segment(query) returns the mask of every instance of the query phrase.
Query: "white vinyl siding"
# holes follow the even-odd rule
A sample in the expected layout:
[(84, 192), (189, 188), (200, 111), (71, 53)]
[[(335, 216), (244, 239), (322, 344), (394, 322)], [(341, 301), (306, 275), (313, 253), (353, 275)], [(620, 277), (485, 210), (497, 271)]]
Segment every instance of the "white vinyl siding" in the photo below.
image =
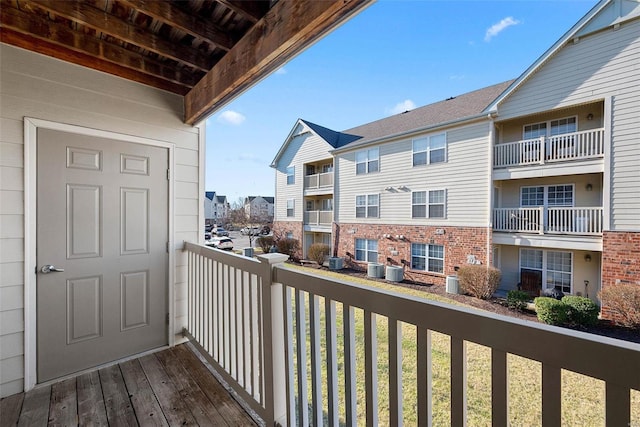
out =
[(369, 239), (355, 239), (355, 257), (357, 261), (378, 262), (378, 241)]
[(176, 269), (173, 304), (175, 308), (174, 332), (179, 332), (186, 324), (186, 258), (181, 249), (183, 240), (197, 242), (200, 238), (199, 222), (198, 218), (203, 196), (199, 187), (199, 129), (182, 123), (183, 113), (183, 101), (182, 97), (119, 78), (6, 45), (0, 44), (1, 67), (0, 72), (0, 225), (0, 339), (0, 398), (23, 390), (25, 372), (23, 339), (24, 327), (24, 264), (25, 260), (23, 224), (25, 220), (24, 203), (24, 116), (157, 140), (175, 144), (174, 156), (175, 200), (174, 233)]
[(515, 92), (499, 106), (499, 117), (503, 120), (540, 112), (564, 108), (595, 100), (611, 97), (611, 128), (606, 130), (611, 136), (611, 226), (613, 230), (640, 231), (640, 200), (637, 196), (637, 184), (640, 180), (640, 166), (637, 160), (640, 156), (640, 145), (637, 140), (640, 111), (640, 85), (628, 83), (640, 81), (640, 69), (637, 65), (640, 60), (640, 19), (623, 22), (614, 32), (611, 28), (589, 35), (581, 36), (578, 43), (569, 43), (539, 69)]
[[(318, 162), (326, 159), (328, 164), (332, 164), (330, 151), (334, 148), (306, 127), (303, 123), (299, 122), (293, 132), (290, 140), (278, 159), (275, 169), (275, 198), (274, 221), (303, 221), (303, 209), (297, 209), (293, 218), (287, 217), (287, 199), (296, 199), (298, 207), (306, 207), (303, 200), (304, 184), (303, 174), (306, 170), (305, 164)], [(287, 185), (287, 170), (290, 166), (294, 168), (294, 184)]]
[[(447, 162), (431, 164), (427, 173), (426, 168), (407, 166), (412, 164), (413, 152), (412, 140), (420, 137), (420, 135), (410, 138), (393, 140), (379, 145), (380, 161), (381, 167), (379, 173), (357, 175), (353, 174), (356, 151), (340, 153), (336, 155), (336, 179), (338, 183), (336, 201), (337, 221), (343, 223), (357, 223), (360, 219), (356, 217), (356, 195), (378, 193), (380, 209), (378, 219), (368, 219), (366, 223), (393, 224), (406, 224), (409, 219), (413, 225), (436, 225), (486, 227), (489, 221), (489, 174), (488, 167), (489, 121), (482, 118), (479, 122), (446, 130)], [(412, 192), (434, 190), (446, 188), (446, 207), (445, 218), (413, 218)]]

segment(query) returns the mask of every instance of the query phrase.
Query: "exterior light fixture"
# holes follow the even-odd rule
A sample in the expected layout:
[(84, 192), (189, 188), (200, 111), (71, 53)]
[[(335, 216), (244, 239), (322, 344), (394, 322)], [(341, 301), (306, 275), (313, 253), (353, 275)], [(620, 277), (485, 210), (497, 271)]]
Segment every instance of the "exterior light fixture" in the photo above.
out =
[(584, 257), (585, 262), (590, 263), (592, 259), (590, 254), (588, 252)]

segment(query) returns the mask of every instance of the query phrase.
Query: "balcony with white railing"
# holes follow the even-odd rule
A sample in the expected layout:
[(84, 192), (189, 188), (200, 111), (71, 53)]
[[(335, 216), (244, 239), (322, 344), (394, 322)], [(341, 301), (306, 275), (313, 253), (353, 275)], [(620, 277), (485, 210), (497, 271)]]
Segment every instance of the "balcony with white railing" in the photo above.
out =
[(603, 225), (603, 207), (527, 207), (523, 208), (494, 208), (493, 223), (493, 230), (500, 232), (525, 233), (548, 234), (560, 234), (598, 236), (602, 235)]
[(333, 218), (333, 211), (323, 210), (312, 210), (304, 212), (303, 225), (327, 226), (331, 226)]
[(599, 129), (589, 130), (527, 140), (498, 144), (494, 146), (494, 168), (506, 168), (522, 166), (541, 165), (552, 163), (597, 159), (604, 157), (604, 127)]
[(319, 191), (326, 192), (331, 192), (333, 189), (333, 184), (334, 176), (333, 172), (324, 172), (326, 173), (321, 173), (309, 175), (304, 176), (304, 188), (305, 192), (315, 192)]
[[(286, 256), (279, 254), (262, 255), (256, 260), (186, 242), (188, 281), (188, 329), (184, 332), (224, 380), (266, 426), (375, 425), (533, 425), (554, 426), (581, 423), (570, 416), (588, 411), (598, 419), (581, 422), (625, 426), (640, 422), (640, 345), (632, 343), (436, 302), (308, 273), (283, 265)], [(535, 374), (523, 373), (521, 362), (533, 365)], [(522, 414), (524, 401), (533, 412)], [(484, 384), (482, 391), (477, 388), (476, 378)]]

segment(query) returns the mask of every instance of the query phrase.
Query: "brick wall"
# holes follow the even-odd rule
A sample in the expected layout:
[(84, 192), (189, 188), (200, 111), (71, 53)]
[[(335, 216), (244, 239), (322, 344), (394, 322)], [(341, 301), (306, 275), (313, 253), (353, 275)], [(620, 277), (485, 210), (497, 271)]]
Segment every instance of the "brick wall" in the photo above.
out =
[[(640, 232), (625, 232), (605, 231), (603, 235), (602, 276), (602, 288), (616, 285), (616, 283), (634, 283), (640, 286)], [(606, 308), (606, 301), (602, 301), (602, 317), (606, 319), (612, 320), (612, 313)]]
[[(355, 262), (355, 238), (378, 240), (378, 262), (388, 265), (405, 265), (405, 278), (427, 284), (445, 284), (445, 276), (455, 274), (454, 267), (468, 264), (468, 256), (473, 256), (484, 265), (488, 262), (487, 252), (487, 233), (491, 231), (481, 227), (444, 227), (422, 226), (375, 225), (363, 224), (342, 224), (334, 226), (334, 236), (338, 236), (337, 255), (344, 258), (348, 266), (361, 269), (366, 269), (366, 262)], [(444, 260), (444, 273), (440, 274), (411, 270), (411, 242), (419, 243), (443, 245), (445, 253)], [(382, 236), (386, 234), (390, 234), (390, 239)], [(396, 238), (401, 235), (404, 239)]]
[(303, 225), (302, 221), (276, 221), (273, 225), (273, 232), (274, 238), (282, 237), (281, 238), (286, 237), (287, 233), (292, 233), (294, 239), (298, 240), (300, 247), (299, 252), (295, 255), (299, 258), (303, 257), (302, 256), (303, 234)]

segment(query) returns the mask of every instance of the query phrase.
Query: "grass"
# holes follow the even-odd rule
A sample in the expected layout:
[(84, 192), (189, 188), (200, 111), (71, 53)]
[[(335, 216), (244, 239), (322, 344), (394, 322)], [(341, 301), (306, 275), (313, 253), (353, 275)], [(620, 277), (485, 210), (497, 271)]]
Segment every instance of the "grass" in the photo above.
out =
[[(508, 355), (509, 425), (530, 426), (542, 425), (541, 404), (542, 400), (541, 363), (513, 355)], [(604, 412), (604, 382), (568, 371), (562, 371), (562, 425), (605, 425)], [(467, 423), (471, 426), (491, 426), (491, 349), (477, 344), (466, 342), (467, 372)], [(433, 425), (450, 425), (450, 337), (432, 331), (432, 359)], [(416, 357), (417, 353), (416, 328), (412, 325), (402, 323), (403, 375), (403, 412), (405, 425), (417, 425)], [(388, 365), (388, 320), (381, 316), (377, 316), (378, 370), (378, 414), (380, 426), (388, 425), (389, 404), (388, 397), (389, 378)], [(357, 426), (365, 426), (365, 409), (364, 316), (362, 309), (355, 309)], [(339, 273), (296, 266), (295, 268), (336, 279), (447, 303), (461, 305), (444, 297), (388, 284), (344, 275)], [(343, 306), (337, 302), (336, 310), (338, 369), (338, 397), (340, 408), (339, 412), (341, 424), (345, 424), (344, 367), (340, 355), (344, 354), (343, 317)], [(325, 334), (321, 333), (322, 398), (322, 406), (325, 413), (328, 406), (325, 342)], [(311, 403), (311, 379), (310, 328), (307, 320), (305, 335), (307, 356), (308, 399)], [(640, 425), (640, 391), (631, 391), (632, 425)], [(325, 331), (324, 300), (320, 298), (320, 330)], [(308, 295), (304, 302), (308, 309)], [(296, 374), (294, 381), (297, 387), (298, 378)]]

